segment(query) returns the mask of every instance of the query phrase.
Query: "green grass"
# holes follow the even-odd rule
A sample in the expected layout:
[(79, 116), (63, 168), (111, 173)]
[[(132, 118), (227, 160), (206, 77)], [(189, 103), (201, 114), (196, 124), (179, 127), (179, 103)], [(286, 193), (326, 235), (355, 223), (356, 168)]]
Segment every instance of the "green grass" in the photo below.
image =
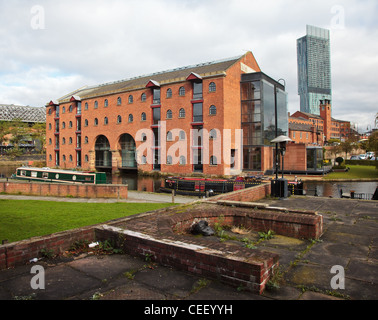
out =
[(347, 172), (333, 172), (324, 177), (324, 179), (363, 179), (367, 178), (372, 179), (377, 179), (378, 177), (378, 170), (374, 167), (376, 166), (368, 166), (350, 165), (346, 165), (351, 169)]
[(27, 239), (36, 236), (41, 236), (72, 229), (100, 223), (115, 219), (162, 208), (173, 205), (168, 203), (164, 204), (144, 203), (77, 203), (24, 200), (0, 200), (0, 241), (6, 239), (11, 242)]

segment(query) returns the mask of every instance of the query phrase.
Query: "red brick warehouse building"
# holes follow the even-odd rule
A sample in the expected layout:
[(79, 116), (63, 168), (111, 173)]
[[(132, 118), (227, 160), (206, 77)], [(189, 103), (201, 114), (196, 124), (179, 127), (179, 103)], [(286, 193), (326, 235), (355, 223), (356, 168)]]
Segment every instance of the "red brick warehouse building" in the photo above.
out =
[(273, 167), (273, 149), (269, 141), (275, 137), (275, 112), (272, 104), (277, 96), (279, 134), (288, 134), (288, 128), (286, 94), (283, 86), (263, 73), (251, 52), (247, 53), (239, 57), (174, 69), (148, 75), (80, 89), (47, 104), (47, 163), (48, 167), (79, 168), (85, 170), (114, 171), (134, 169), (145, 172), (158, 171), (162, 173), (188, 174), (199, 172), (208, 175), (227, 175), (240, 174), (241, 170), (256, 171), (264, 171)]

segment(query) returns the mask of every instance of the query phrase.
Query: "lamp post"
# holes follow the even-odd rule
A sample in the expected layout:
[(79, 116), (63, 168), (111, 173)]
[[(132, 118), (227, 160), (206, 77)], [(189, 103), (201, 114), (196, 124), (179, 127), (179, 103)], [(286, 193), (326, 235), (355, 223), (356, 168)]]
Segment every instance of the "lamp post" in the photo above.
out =
[(272, 140), (271, 143), (275, 143), (276, 145), (276, 150), (278, 150), (278, 145), (281, 147), (279, 148), (282, 158), (282, 178), (278, 180), (278, 152), (276, 152), (276, 179), (272, 181), (271, 190), (271, 194), (276, 197), (283, 199), (287, 198), (288, 194), (288, 184), (286, 179), (284, 179), (284, 158), (286, 151), (286, 143), (292, 141), (289, 137), (281, 135)]

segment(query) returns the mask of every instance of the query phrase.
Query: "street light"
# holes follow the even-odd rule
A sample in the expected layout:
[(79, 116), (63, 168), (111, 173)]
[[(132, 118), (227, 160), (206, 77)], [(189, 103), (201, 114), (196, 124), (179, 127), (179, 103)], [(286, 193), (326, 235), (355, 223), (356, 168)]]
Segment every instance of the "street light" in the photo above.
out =
[[(288, 183), (286, 179), (284, 179), (284, 156), (286, 152), (286, 146), (287, 142), (293, 141), (289, 137), (281, 135), (272, 140), (271, 143), (275, 143), (276, 145), (276, 179), (272, 181), (271, 188), (271, 194), (276, 197), (278, 197), (282, 199), (287, 198), (288, 194)], [(282, 178), (278, 180), (278, 144), (280, 147), (280, 151), (282, 158)]]

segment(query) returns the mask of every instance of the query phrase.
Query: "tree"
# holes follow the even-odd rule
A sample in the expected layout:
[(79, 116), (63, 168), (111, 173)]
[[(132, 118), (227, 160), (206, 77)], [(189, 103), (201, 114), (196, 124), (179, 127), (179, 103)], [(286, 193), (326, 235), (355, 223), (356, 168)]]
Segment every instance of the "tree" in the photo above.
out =
[(368, 140), (368, 144), (369, 150), (375, 153), (376, 165), (377, 170), (378, 168), (378, 163), (377, 159), (378, 153), (378, 131), (375, 131), (375, 132), (371, 134)]
[(348, 157), (348, 153), (349, 153), (355, 149), (356, 149), (356, 145), (354, 143), (355, 141), (351, 139), (349, 139), (345, 141), (340, 143), (340, 150), (343, 152), (345, 152), (346, 156), (345, 158), (347, 159)]

